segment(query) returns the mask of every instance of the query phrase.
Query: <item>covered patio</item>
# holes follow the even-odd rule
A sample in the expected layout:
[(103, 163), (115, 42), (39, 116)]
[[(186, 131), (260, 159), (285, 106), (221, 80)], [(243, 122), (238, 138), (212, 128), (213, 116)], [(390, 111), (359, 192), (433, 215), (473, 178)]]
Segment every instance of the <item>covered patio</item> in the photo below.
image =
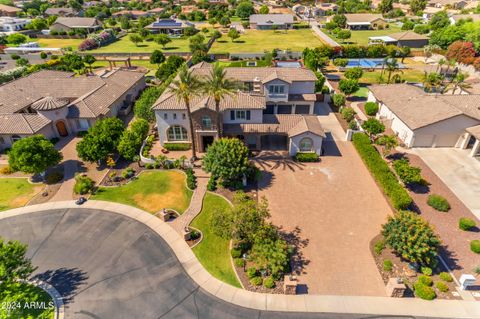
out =
[(464, 141), (465, 144), (464, 144), (462, 148), (471, 150), (469, 154), (469, 156), (473, 157), (480, 156), (480, 125), (470, 127), (466, 129), (467, 136), (466, 137)]

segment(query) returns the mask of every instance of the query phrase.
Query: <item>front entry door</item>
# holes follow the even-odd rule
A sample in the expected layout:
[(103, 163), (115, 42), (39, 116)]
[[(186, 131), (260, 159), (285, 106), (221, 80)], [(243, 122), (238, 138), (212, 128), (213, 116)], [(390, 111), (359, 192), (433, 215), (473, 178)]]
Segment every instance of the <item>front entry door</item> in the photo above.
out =
[(56, 123), (56, 127), (58, 132), (61, 137), (64, 137), (68, 135), (68, 132), (65, 123), (62, 121), (60, 121)]
[(203, 147), (202, 151), (205, 152), (206, 152), (208, 147), (214, 142), (214, 136), (202, 136), (202, 147)]

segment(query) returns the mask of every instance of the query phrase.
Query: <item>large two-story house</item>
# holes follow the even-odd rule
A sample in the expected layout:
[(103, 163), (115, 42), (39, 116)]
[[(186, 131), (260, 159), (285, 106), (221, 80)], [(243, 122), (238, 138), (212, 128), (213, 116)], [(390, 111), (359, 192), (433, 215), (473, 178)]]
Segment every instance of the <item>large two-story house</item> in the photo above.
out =
[[(193, 97), (191, 101), (191, 114), (195, 131), (193, 135), (198, 148), (203, 152), (218, 137), (217, 130), (218, 125), (222, 126), (223, 136), (240, 138), (251, 150), (288, 150), (290, 155), (294, 155), (298, 152), (314, 152), (320, 155), (325, 134), (314, 112), (316, 76), (312, 71), (302, 68), (258, 67), (231, 67), (226, 69), (227, 77), (244, 85), (243, 89), (238, 91), (222, 100), (220, 104), (221, 117), (216, 115), (214, 99), (206, 95)], [(159, 138), (162, 145), (169, 142), (182, 143), (190, 143), (190, 137), (188, 115), (185, 104), (167, 89), (159, 98), (153, 106), (156, 116)], [(203, 62), (192, 67), (190, 71), (201, 79), (210, 76), (212, 68), (211, 64)]]

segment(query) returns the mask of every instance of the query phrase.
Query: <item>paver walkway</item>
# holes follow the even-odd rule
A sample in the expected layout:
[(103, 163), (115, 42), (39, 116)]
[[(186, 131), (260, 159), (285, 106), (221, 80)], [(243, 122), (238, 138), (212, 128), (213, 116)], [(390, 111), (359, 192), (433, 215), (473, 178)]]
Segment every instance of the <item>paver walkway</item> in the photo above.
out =
[(361, 102), (353, 102), (352, 101), (351, 106), (353, 109), (357, 114), (360, 119), (364, 121), (368, 120), (368, 118), (359, 107), (358, 104)]
[(197, 187), (194, 191), (191, 200), (190, 204), (186, 211), (171, 223), (172, 227), (180, 234), (183, 234), (185, 227), (188, 227), (195, 217), (200, 213), (202, 209), (203, 199), (206, 193), (209, 176), (201, 169), (194, 169), (195, 174), (197, 177)]
[(60, 141), (55, 147), (60, 150), (63, 156), (64, 177), (62, 184), (60, 188), (57, 192), (50, 200), (51, 202), (69, 200), (73, 199), (73, 191), (75, 183), (75, 175), (79, 168), (79, 162), (77, 153), (76, 148), (77, 143), (81, 140), (75, 137), (70, 140), (65, 139)]

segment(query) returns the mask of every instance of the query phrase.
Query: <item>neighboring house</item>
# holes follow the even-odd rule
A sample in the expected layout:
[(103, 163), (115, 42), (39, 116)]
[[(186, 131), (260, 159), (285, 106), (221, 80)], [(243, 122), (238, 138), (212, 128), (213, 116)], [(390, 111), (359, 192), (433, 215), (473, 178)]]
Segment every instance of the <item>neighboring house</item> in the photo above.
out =
[(47, 138), (61, 137), (74, 134), (79, 131), (85, 131), (95, 123), (99, 118), (117, 116), (119, 112), (129, 108), (146, 85), (143, 73), (118, 69), (101, 76), (77, 76), (73, 73), (56, 71), (40, 71), (7, 83), (0, 86), (0, 149), (11, 147), (12, 143), (19, 139), (36, 134), (42, 134)]
[(388, 27), (387, 23), (381, 14), (376, 14), (361, 13), (357, 14), (345, 14), (347, 21), (347, 28), (354, 30), (361, 30), (380, 29), (384, 29)]
[(292, 10), (297, 14), (305, 18), (313, 18), (326, 16), (328, 12), (332, 12), (334, 13), (338, 11), (338, 5), (337, 5), (333, 3), (321, 3), (314, 6), (296, 5), (292, 7)]
[(10, 33), (14, 33), (23, 30), (31, 21), (31, 19), (16, 18), (8, 17), (0, 17), (0, 32)]
[(471, 21), (476, 22), (480, 21), (480, 14), (457, 14), (459, 15), (454, 15), (450, 16), (450, 18), (451, 24), (455, 24), (461, 20), (467, 21)]
[(72, 30), (83, 29), (90, 33), (102, 28), (102, 25), (100, 21), (95, 18), (83, 17), (59, 17), (50, 27), (51, 31), (63, 32), (67, 32)]
[(369, 45), (381, 43), (384, 44), (389, 44), (396, 45), (400, 47), (421, 48), (428, 45), (429, 39), (427, 36), (418, 34), (412, 31), (405, 31), (402, 32), (391, 34), (387, 36), (379, 36), (369, 37)]
[(23, 11), (22, 10), (18, 8), (10, 6), (4, 5), (5, 4), (0, 4), (0, 16), (16, 17), (18, 12), (19, 13)]
[(254, 14), (249, 17), (250, 28), (260, 30), (271, 30), (275, 28), (280, 29), (293, 29), (294, 18), (292, 14)]
[(80, 15), (78, 11), (72, 8), (68, 7), (61, 7), (59, 8), (48, 8), (44, 13), (45, 16), (50, 16), (69, 17), (75, 17)]
[[(316, 76), (311, 70), (299, 68), (256, 67), (231, 67), (225, 69), (227, 77), (243, 84), (244, 89), (222, 100), (220, 104), (222, 122), (218, 123), (214, 100), (210, 97), (205, 95), (193, 97), (191, 103), (192, 119), (194, 123), (194, 138), (200, 151), (204, 151), (217, 137), (217, 127), (221, 124), (225, 136), (240, 138), (251, 150), (288, 150), (290, 155), (294, 155), (300, 151), (321, 154), (322, 144), (325, 134), (317, 118), (314, 114), (314, 104), (316, 100), (315, 89)], [(180, 143), (190, 143), (188, 116), (185, 104), (182, 100), (178, 100), (167, 88), (153, 106), (156, 116), (159, 138), (162, 145), (169, 142)], [(209, 77), (213, 65), (203, 62), (191, 68), (193, 74), (201, 78)]]
[(471, 155), (479, 154), (480, 148), (480, 104), (480, 95), (461, 94), (457, 95), (426, 94), (421, 88), (407, 84), (395, 84), (391, 85), (374, 85), (370, 87), (368, 101), (374, 101), (379, 103), (380, 107), (377, 118), (390, 121), (391, 130), (404, 142), (407, 147), (443, 147), (472, 148)]
[(129, 17), (133, 19), (137, 19), (141, 17), (147, 17), (151, 15), (151, 14), (152, 13), (143, 11), (137, 10), (122, 10), (111, 15), (116, 18), (123, 16), (125, 16)]
[(155, 8), (147, 11), (153, 15), (159, 15), (165, 12), (166, 10), (163, 8), (159, 8), (161, 7), (157, 8)]
[(194, 24), (187, 21), (180, 20), (176, 19), (159, 19), (159, 20), (145, 27), (145, 28), (153, 33), (162, 33), (172, 35), (182, 35), (185, 29), (190, 28), (194, 28), (195, 26)]
[(429, 0), (427, 4), (427, 6), (432, 7), (443, 9), (455, 9), (460, 10), (466, 7), (469, 2), (472, 2), (468, 0)]

